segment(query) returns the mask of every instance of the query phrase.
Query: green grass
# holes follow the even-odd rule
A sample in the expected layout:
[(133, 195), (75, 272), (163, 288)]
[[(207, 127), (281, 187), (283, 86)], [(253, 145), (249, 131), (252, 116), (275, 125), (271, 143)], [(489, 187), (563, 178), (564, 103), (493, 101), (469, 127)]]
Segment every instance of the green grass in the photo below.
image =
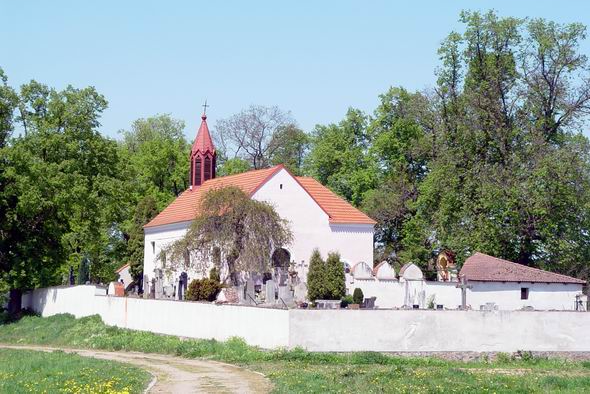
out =
[(0, 349), (0, 393), (140, 393), (144, 390), (151, 378), (148, 373), (138, 368), (117, 362), (98, 360), (58, 351), (49, 353), (25, 350), (18, 350)]
[(359, 393), (402, 392), (411, 393), (470, 392), (510, 393), (551, 392), (575, 393), (590, 392), (590, 362), (569, 362), (565, 360), (536, 358), (524, 352), (518, 360), (506, 354), (494, 361), (461, 362), (430, 358), (404, 358), (369, 352), (345, 354), (323, 353), (311, 353), (301, 349), (265, 351), (247, 345), (240, 339), (232, 339), (226, 342), (211, 340), (190, 340), (105, 326), (98, 316), (79, 319), (66, 315), (59, 315), (48, 318), (26, 316), (17, 322), (0, 326), (0, 343), (27, 344), (40, 344), (56, 346), (135, 351), (170, 354), (190, 358), (208, 358), (244, 366), (266, 374), (274, 384), (276, 392), (326, 392)]

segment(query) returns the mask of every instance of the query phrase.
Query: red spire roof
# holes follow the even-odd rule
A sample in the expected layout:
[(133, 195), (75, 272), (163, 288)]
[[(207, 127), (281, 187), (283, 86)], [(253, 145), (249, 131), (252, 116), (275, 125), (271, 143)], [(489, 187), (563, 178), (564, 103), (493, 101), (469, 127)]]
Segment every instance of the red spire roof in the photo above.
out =
[(205, 112), (201, 117), (202, 121), (194, 142), (192, 148), (191, 153), (193, 154), (197, 152), (205, 153), (208, 151), (213, 154), (215, 150), (206, 120), (207, 118)]

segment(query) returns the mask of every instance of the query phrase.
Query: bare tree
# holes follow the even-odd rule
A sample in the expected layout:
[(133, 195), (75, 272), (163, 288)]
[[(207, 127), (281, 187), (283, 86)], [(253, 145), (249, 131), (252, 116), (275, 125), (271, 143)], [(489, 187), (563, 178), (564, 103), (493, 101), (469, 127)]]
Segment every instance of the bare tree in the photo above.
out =
[(280, 133), (285, 129), (298, 127), (289, 112), (285, 112), (275, 106), (270, 107), (253, 105), (248, 108), (226, 119), (219, 120), (216, 124), (216, 131), (215, 144), (221, 148), (228, 159), (235, 158), (241, 158), (249, 161), (254, 169), (264, 168), (270, 165), (275, 152), (283, 146), (284, 138), (276, 138), (282, 135), (288, 137), (289, 133)]

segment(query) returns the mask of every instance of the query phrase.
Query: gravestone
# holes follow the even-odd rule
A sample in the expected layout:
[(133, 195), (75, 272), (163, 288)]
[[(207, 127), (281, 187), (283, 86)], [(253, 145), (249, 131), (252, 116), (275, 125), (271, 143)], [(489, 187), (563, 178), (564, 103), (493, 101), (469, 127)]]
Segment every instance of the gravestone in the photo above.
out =
[(301, 282), (295, 286), (294, 289), (294, 301), (298, 303), (302, 303), (307, 301), (307, 286), (305, 283)]
[(178, 299), (182, 301), (185, 297), (186, 292), (188, 283), (188, 275), (186, 272), (182, 272), (179, 278), (178, 291)]
[(272, 280), (267, 280), (266, 282), (265, 289), (266, 303), (270, 304), (274, 304), (276, 302), (275, 291), (275, 282)]
[(156, 287), (155, 282), (156, 284), (156, 279), (154, 278), (152, 278), (150, 288), (149, 298), (154, 299), (155, 297), (155, 291)]
[(163, 275), (161, 270), (157, 268), (156, 272), (155, 285), (155, 298), (158, 299), (162, 298), (164, 293), (163, 292)]
[(144, 274), (143, 277), (143, 297), (145, 298), (149, 298), (151, 288), (149, 278), (148, 276)]
[(246, 282), (246, 293), (245, 302), (248, 304), (256, 304), (255, 297), (255, 284), (254, 280), (250, 277)]
[(245, 290), (244, 285), (238, 285), (234, 287), (237, 294), (238, 299), (238, 303), (243, 304), (245, 303)]
[(162, 286), (162, 297), (160, 298), (170, 299), (174, 298), (174, 288), (172, 285)]
[(293, 303), (293, 294), (289, 287), (290, 286), (279, 286), (278, 289), (278, 295), (279, 299), (282, 299), (281, 305), (283, 301), (286, 305), (292, 305)]

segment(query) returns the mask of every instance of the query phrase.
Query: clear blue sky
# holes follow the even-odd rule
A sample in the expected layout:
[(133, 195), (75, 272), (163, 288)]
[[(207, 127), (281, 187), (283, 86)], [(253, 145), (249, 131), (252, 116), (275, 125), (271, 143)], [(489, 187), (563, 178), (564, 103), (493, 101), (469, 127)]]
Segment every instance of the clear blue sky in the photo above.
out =
[[(581, 22), (590, 26), (590, 1), (438, 1), (342, 1), (157, 1), (5, 1), (1, 6), (2, 20), (0, 27), (0, 65), (8, 75), (11, 85), (16, 86), (33, 79), (58, 88), (71, 84), (77, 87), (92, 85), (109, 100), (109, 109), (103, 114), (101, 131), (116, 138), (118, 129), (128, 128), (134, 119), (164, 112), (187, 122), (186, 136), (193, 139), (205, 97), (211, 106), (208, 110), (210, 125), (252, 104), (275, 105), (290, 111), (301, 126), (309, 132), (315, 124), (339, 121), (350, 106), (373, 112), (379, 95), (395, 84), (414, 90), (433, 86), (438, 44), (451, 30), (461, 28), (457, 21), (461, 9), (496, 9), (501, 16), (543, 17), (560, 22)], [(590, 39), (583, 44), (583, 51), (590, 55)]]

